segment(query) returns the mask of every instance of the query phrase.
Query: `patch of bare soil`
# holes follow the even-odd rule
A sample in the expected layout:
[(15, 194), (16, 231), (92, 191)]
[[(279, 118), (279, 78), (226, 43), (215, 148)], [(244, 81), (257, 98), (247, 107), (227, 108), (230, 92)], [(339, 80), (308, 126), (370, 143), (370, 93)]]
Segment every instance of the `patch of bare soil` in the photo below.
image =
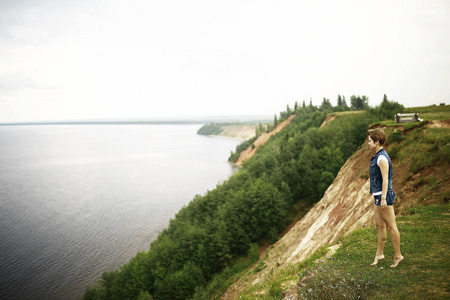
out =
[(243, 161), (252, 157), (256, 152), (257, 148), (269, 140), (269, 138), (279, 132), (290, 123), (295, 116), (296, 115), (291, 115), (291, 116), (282, 122), (274, 129), (270, 132), (268, 133), (264, 133), (259, 136), (253, 144), (254, 146), (251, 145), (246, 149), (240, 153), (240, 158), (239, 156), (238, 160), (234, 163), (239, 166), (241, 165)]
[(325, 126), (328, 122), (333, 122), (331, 121), (335, 120), (336, 117), (333, 115), (327, 115), (325, 118), (325, 119), (322, 124), (321, 124), (319, 128), (321, 128)]
[(433, 128), (450, 128), (450, 120), (432, 120), (428, 125), (428, 127)]
[[(442, 167), (443, 166), (434, 166), (423, 169), (411, 176), (401, 176), (400, 174), (406, 174), (410, 164), (405, 165), (407, 166), (397, 167), (400, 172), (397, 172), (398, 178), (394, 176), (396, 180), (393, 182), (394, 188), (397, 186), (402, 188), (398, 190), (396, 201), (396, 208), (399, 215), (409, 208), (419, 205), (430, 204), (436, 204), (450, 201), (449, 200), (450, 174), (450, 170)], [(395, 162), (394, 164), (394, 170), (396, 169)]]

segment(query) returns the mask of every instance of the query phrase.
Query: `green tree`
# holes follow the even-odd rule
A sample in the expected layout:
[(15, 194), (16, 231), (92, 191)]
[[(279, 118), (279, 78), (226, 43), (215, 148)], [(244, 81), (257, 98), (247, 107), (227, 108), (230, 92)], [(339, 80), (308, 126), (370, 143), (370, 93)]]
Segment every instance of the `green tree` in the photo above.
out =
[(348, 111), (350, 109), (346, 102), (345, 96), (343, 94), (342, 99), (342, 104), (345, 111)]
[(319, 186), (318, 186), (320, 194), (324, 193), (331, 184), (333, 181), (335, 177), (332, 172), (327, 171), (323, 171), (321, 174)]
[(337, 106), (340, 107), (344, 106), (343, 105), (342, 99), (340, 94), (338, 94), (337, 102)]
[(83, 300), (99, 300), (108, 299), (106, 295), (107, 295), (106, 288), (103, 286), (95, 286), (87, 289), (83, 297)]
[(154, 300), (154, 298), (150, 295), (148, 291), (141, 291), (138, 298), (136, 299), (139, 300)]
[(248, 252), (248, 256), (250, 260), (252, 263), (256, 263), (259, 259), (260, 257), (259, 248), (257, 244), (256, 243), (252, 243)]
[(393, 120), (395, 115), (395, 114), (400, 113), (404, 111), (404, 106), (400, 104), (397, 102), (388, 100), (388, 97), (384, 93), (383, 99), (380, 105), (375, 107), (373, 110), (380, 118), (385, 119), (389, 119)]
[(200, 285), (204, 284), (205, 281), (202, 273), (200, 269), (192, 263), (189, 262), (184, 265), (183, 269), (173, 273), (168, 276), (159, 284), (158, 288), (155, 293), (156, 299), (169, 299), (178, 300), (189, 299), (194, 295), (196, 287)]
[(286, 114), (288, 116), (290, 116), (292, 113), (292, 111), (290, 107), (288, 106), (290, 105), (287, 105)]
[(333, 109), (333, 107), (329, 99), (326, 99), (324, 96), (322, 103), (320, 107), (321, 110), (325, 111), (329, 111)]
[(263, 125), (260, 121), (259, 123), (258, 127), (259, 125), (259, 130), (260, 134), (264, 132), (265, 132), (265, 130)]
[(361, 97), (359, 96), (352, 95), (350, 99), (352, 109), (357, 110), (365, 110), (367, 107), (368, 109), (368, 97), (364, 96)]

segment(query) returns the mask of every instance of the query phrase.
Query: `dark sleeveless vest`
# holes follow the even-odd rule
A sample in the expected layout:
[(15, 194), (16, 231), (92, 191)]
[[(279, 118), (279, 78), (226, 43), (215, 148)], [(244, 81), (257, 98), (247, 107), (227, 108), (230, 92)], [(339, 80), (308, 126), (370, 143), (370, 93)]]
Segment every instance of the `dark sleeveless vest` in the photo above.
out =
[(393, 171), (391, 159), (387, 153), (384, 148), (381, 148), (372, 158), (370, 164), (370, 192), (371, 194), (382, 191), (382, 178), (381, 171), (377, 163), (378, 158), (380, 155), (384, 155), (388, 160), (389, 165), (388, 180), (388, 191), (392, 191), (392, 183)]

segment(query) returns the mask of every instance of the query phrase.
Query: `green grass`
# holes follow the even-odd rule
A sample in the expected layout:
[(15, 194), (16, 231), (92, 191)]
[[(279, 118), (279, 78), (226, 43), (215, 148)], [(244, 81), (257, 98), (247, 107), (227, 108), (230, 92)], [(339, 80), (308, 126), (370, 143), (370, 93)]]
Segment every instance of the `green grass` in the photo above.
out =
[(424, 125), (434, 120), (438, 120), (441, 121), (450, 119), (450, 105), (444, 105), (440, 106), (415, 107), (405, 108), (404, 113), (419, 113), (419, 118), (423, 119), (423, 122), (399, 123), (395, 123), (395, 120), (388, 120), (376, 123), (383, 125), (381, 126), (393, 127), (401, 125), (406, 130), (410, 129), (414, 127), (419, 127)]
[(412, 129), (413, 128), (417, 127), (421, 127), (427, 124), (428, 124), (429, 121), (425, 120), (422, 122), (416, 122), (400, 123), (396, 123), (396, 122), (392, 120), (388, 120), (386, 121), (378, 122), (370, 125), (380, 124), (382, 126), (390, 127), (394, 128), (396, 126), (402, 126), (404, 130)]
[[(402, 138), (400, 142), (393, 142), (389, 148), (389, 152), (392, 158), (397, 160), (397, 163), (404, 163), (409, 160), (412, 161), (410, 171), (412, 174), (426, 167), (438, 164), (448, 165), (450, 161), (450, 137), (448, 128), (427, 128), (423, 127), (418, 129), (417, 129), (412, 133)], [(391, 136), (395, 135), (395, 132), (388, 133), (388, 141)]]
[(445, 111), (450, 111), (450, 105), (431, 105), (429, 106), (409, 107), (405, 108), (404, 112), (407, 113), (433, 113)]
[(404, 259), (397, 268), (393, 269), (389, 267), (392, 262), (393, 252), (389, 237), (386, 243), (385, 252), (386, 259), (375, 266), (370, 266), (376, 251), (377, 232), (374, 226), (354, 232), (340, 241), (341, 246), (332, 257), (325, 259), (316, 259), (324, 254), (323, 248), (306, 262), (284, 269), (275, 270), (268, 281), (252, 287), (240, 294), (241, 299), (282, 299), (283, 290), (287, 281), (296, 282), (300, 299), (450, 299), (449, 275), (450, 269), (450, 256), (448, 250), (450, 243), (450, 208), (448, 203), (413, 208), (409, 211), (410, 215), (405, 215), (397, 219), (397, 223), (401, 234), (401, 248)]
[(446, 120), (450, 119), (450, 105), (442, 105), (438, 106), (416, 107), (409, 108), (405, 108), (404, 114), (405, 113), (419, 113), (419, 118), (421, 118), (425, 121), (438, 120)]
[[(429, 188), (421, 192), (426, 193), (437, 191), (447, 179), (448, 175), (447, 171), (450, 167), (450, 129), (445, 127), (437, 128), (431, 128), (426, 126), (422, 126), (406, 134), (403, 133), (394, 127), (389, 127), (385, 129), (387, 136), (388, 153), (394, 162), (394, 168), (405, 165), (409, 166), (408, 172), (404, 175), (402, 183), (404, 184), (416, 174), (431, 167), (434, 173), (430, 178), (421, 178), (416, 182), (413, 183), (416, 188), (422, 185), (428, 185)], [(418, 198), (425, 197), (431, 195), (418, 195)], [(407, 124), (417, 124), (415, 123), (404, 123)], [(448, 195), (442, 198), (449, 198)], [(430, 176), (429, 172), (425, 172)]]

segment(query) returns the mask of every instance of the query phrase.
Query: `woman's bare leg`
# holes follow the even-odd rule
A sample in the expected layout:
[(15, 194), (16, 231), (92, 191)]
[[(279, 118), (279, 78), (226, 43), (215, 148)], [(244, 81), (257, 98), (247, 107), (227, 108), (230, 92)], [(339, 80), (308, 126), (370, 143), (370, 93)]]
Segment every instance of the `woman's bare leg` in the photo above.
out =
[(397, 227), (395, 219), (395, 215), (394, 211), (393, 206), (388, 206), (384, 209), (377, 207), (378, 211), (384, 221), (386, 226), (389, 231), (392, 244), (394, 253), (394, 257), (393, 264), (389, 267), (395, 268), (403, 260), (403, 256), (401, 255), (400, 244), (400, 234)]
[(386, 240), (386, 228), (385, 223), (381, 214), (379, 211), (379, 207), (378, 207), (374, 205), (374, 214), (375, 222), (377, 230), (377, 250), (376, 255), (374, 259), (374, 262), (370, 265), (377, 265), (379, 261), (383, 260), (385, 258), (384, 257), (383, 253)]

